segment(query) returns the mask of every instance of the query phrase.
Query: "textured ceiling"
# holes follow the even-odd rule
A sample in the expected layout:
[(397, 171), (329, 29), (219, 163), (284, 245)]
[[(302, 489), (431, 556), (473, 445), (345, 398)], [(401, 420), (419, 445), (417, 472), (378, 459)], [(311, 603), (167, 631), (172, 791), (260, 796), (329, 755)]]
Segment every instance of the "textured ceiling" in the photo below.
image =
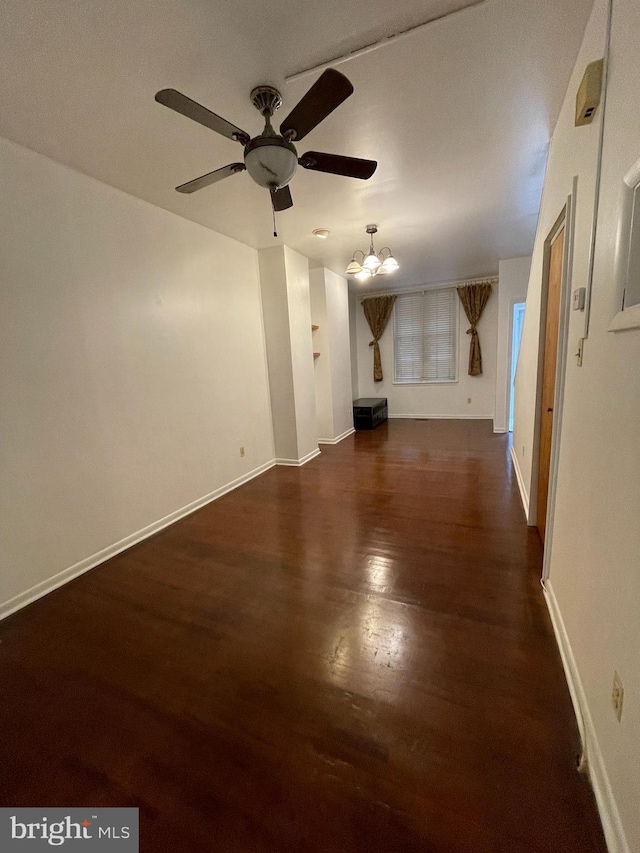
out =
[[(341, 273), (355, 248), (367, 248), (366, 223), (380, 224), (378, 247), (388, 243), (401, 264), (401, 272), (383, 282), (411, 285), (497, 272), (498, 259), (526, 254), (532, 249), (548, 143), (591, 6), (591, 0), (488, 0), (472, 7), (471, 0), (407, 0), (391, 4), (386, 0), (328, 0), (320, 5), (294, 0), (214, 2), (207, 0), (132, 2), (123, 0), (4, 0), (0, 44), (0, 134), (120, 189), (258, 248), (282, 242)], [(162, 87), (177, 88), (255, 135), (262, 123), (248, 98), (252, 87), (266, 82), (278, 86), (284, 97), (281, 120), (318, 75), (287, 82), (286, 77), (416, 24), (459, 9), (408, 37), (337, 66), (353, 82), (356, 93), (302, 142), (300, 148), (378, 159), (379, 169), (368, 183), (299, 169), (291, 185), (295, 206), (278, 217), (280, 238), (273, 239), (269, 196), (244, 173), (188, 197), (176, 193), (173, 186), (243, 157), (240, 146), (156, 104), (153, 94)], [(310, 235), (313, 227), (331, 228), (331, 238), (321, 242)]]

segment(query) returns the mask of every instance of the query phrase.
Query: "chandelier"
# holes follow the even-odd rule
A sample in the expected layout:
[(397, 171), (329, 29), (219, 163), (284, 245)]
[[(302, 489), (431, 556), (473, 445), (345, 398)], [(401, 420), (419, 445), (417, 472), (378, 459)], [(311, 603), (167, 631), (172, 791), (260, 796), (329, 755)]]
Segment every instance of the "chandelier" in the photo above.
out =
[[(378, 253), (376, 253), (373, 242), (373, 235), (377, 233), (377, 225), (371, 224), (366, 226), (366, 233), (370, 234), (370, 245), (368, 255), (359, 249), (355, 251), (351, 260), (346, 269), (346, 274), (351, 275), (360, 280), (366, 280), (373, 276), (395, 272), (400, 266), (393, 256), (389, 248), (385, 247)], [(358, 261), (355, 257), (359, 254), (362, 255), (362, 260)]]

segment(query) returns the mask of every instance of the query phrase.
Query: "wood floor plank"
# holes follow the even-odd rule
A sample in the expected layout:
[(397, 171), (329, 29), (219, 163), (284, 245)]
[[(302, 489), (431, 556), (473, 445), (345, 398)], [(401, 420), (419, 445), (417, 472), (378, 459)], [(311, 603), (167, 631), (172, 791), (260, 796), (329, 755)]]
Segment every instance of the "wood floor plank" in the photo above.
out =
[(328, 447), (303, 468), (275, 468), (8, 618), (0, 626), (1, 805), (135, 805), (141, 809), (141, 851), (168, 853), (211, 851), (412, 851), (448, 853), (606, 853), (591, 787), (576, 769), (579, 737), (540, 585), (541, 551), (536, 532), (526, 527), (508, 452), (508, 436), (493, 435), (489, 421), (392, 421)]

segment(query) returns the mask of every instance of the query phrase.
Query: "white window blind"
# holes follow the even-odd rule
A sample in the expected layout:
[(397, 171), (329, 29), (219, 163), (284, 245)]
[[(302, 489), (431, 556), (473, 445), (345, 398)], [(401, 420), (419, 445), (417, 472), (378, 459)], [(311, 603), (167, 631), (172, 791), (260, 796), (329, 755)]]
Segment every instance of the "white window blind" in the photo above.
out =
[(394, 335), (395, 383), (449, 382), (457, 380), (457, 329), (458, 297), (454, 287), (398, 295), (394, 307)]

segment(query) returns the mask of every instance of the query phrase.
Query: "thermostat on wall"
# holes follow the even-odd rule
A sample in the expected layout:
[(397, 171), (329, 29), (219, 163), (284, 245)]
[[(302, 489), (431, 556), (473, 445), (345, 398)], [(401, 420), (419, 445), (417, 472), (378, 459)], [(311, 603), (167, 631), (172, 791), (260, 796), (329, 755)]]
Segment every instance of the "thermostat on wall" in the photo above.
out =
[(573, 310), (584, 310), (585, 306), (586, 288), (582, 287), (577, 289), (573, 293)]

